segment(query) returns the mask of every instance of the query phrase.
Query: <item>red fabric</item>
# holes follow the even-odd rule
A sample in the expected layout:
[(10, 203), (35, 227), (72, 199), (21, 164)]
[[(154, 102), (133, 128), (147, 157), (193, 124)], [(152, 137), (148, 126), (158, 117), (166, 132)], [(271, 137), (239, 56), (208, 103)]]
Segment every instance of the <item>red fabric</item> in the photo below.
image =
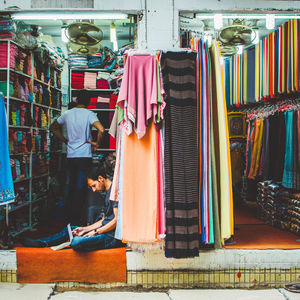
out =
[(109, 89), (109, 84), (107, 80), (103, 79), (98, 79), (96, 83), (97, 90), (98, 89)]

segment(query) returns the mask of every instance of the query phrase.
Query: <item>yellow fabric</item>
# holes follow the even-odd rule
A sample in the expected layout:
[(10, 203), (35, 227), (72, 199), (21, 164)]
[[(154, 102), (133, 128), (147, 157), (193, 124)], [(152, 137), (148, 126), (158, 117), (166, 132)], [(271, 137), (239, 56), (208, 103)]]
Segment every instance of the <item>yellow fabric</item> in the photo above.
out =
[(223, 242), (233, 234), (233, 208), (232, 189), (231, 164), (229, 146), (229, 139), (227, 123), (227, 114), (225, 94), (223, 74), (220, 63), (220, 52), (219, 47), (216, 41), (213, 41), (211, 48), (212, 57), (213, 89), (212, 88), (213, 96), (213, 109), (214, 133), (214, 137), (216, 148), (216, 166), (218, 178), (218, 189), (220, 205), (220, 210), (221, 238)]

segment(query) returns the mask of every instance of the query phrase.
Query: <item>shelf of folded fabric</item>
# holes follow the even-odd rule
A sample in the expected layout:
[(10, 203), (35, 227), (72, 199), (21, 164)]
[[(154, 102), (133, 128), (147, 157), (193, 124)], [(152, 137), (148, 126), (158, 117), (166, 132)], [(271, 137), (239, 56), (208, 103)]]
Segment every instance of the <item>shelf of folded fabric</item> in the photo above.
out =
[(87, 91), (96, 92), (94, 91), (100, 92), (98, 91), (103, 92), (114, 92), (118, 90), (116, 89), (77, 89), (71, 88), (71, 91)]
[(0, 42), (10, 42), (14, 44), (19, 47), (25, 51), (27, 51), (29, 50), (20, 45), (16, 42), (12, 40), (5, 39), (1, 39)]
[(36, 179), (48, 176), (50, 175), (47, 173), (45, 173), (45, 174), (33, 176), (32, 179)]
[(44, 130), (48, 131), (50, 129), (48, 128), (44, 128), (36, 127), (32, 127), (33, 130)]
[(111, 111), (115, 111), (115, 109), (90, 109), (88, 110), (95, 111), (109, 111), (107, 112)]
[(34, 204), (41, 201), (45, 200), (48, 196), (49, 195), (44, 195), (36, 199), (31, 201), (31, 204)]
[(14, 207), (9, 208), (9, 213), (13, 212), (22, 208), (30, 205), (30, 201), (27, 201)]
[(34, 223), (30, 226), (27, 226), (23, 228), (19, 231), (12, 232), (11, 234), (14, 238), (15, 237), (20, 234), (24, 233), (24, 232), (29, 230), (33, 228), (39, 224), (36, 222)]
[(58, 91), (62, 92), (62, 90), (60, 88), (50, 85), (50, 89), (51, 88), (58, 90)]
[(47, 83), (37, 78), (33, 78), (33, 80), (38, 82), (44, 85), (49, 86), (50, 86), (49, 83)]
[(35, 105), (49, 109), (56, 110), (57, 111), (61, 111), (61, 109), (57, 108), (53, 108), (53, 107), (42, 104), (41, 104), (34, 102), (32, 103)]
[(100, 148), (95, 151), (97, 151), (102, 152), (100, 151), (105, 152), (103, 151), (108, 152), (112, 152), (117, 150), (115, 149), (104, 149)]
[(10, 156), (27, 155), (30, 155), (31, 152), (21, 152), (17, 153), (9, 153)]
[[(32, 77), (32, 76), (17, 70), (13, 69), (14, 68), (9, 68), (10, 72), (13, 72), (20, 75), (31, 79)], [(9, 69), (7, 68), (0, 68), (0, 71), (6, 71)]]
[(15, 183), (17, 183), (30, 180), (32, 177), (27, 177), (25, 178), (20, 178), (13, 181)]
[(82, 67), (84, 68), (74, 67), (76, 68), (71, 67), (70, 70), (73, 71), (90, 71), (105, 72), (111, 72), (111, 73), (115, 71), (115, 69), (109, 70), (104, 69), (90, 68), (86, 68)]
[[(9, 96), (10, 101), (11, 100), (17, 101), (29, 104), (33, 103), (26, 100), (11, 96)], [(8, 98), (7, 96), (4, 96), (4, 98)]]
[(33, 127), (28, 126), (14, 125), (9, 125), (9, 128), (17, 128), (26, 129), (30, 129)]

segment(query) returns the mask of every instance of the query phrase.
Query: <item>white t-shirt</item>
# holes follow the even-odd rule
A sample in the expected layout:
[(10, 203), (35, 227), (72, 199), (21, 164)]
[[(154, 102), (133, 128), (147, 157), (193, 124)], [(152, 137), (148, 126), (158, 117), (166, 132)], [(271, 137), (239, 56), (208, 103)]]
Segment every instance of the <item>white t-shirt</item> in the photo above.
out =
[(92, 141), (91, 132), (91, 126), (94, 122), (99, 121), (95, 113), (84, 108), (74, 108), (67, 111), (60, 116), (56, 121), (61, 125), (65, 124), (66, 128), (68, 137), (67, 152), (67, 157), (70, 158), (88, 157), (92, 157), (91, 144), (87, 143), (88, 141)]

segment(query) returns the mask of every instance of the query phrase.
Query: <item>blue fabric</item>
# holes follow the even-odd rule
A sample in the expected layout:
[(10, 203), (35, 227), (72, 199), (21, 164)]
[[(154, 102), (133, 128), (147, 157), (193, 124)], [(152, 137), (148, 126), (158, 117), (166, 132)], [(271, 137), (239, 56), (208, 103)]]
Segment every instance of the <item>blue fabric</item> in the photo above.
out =
[[(117, 240), (114, 238), (106, 234), (101, 234), (96, 236), (90, 237), (74, 236), (70, 247), (77, 251), (90, 251), (103, 249), (116, 248), (124, 246), (121, 241)], [(42, 238), (38, 241), (45, 242), (48, 247), (60, 244), (65, 242), (69, 240), (68, 230), (66, 226), (62, 231), (56, 234), (46, 238)], [(78, 226), (71, 226), (71, 229), (74, 230)]]
[(0, 92), (0, 204), (6, 203), (10, 201), (15, 199), (14, 187), (10, 163), (9, 149), (8, 142), (8, 134), (7, 121), (5, 105), (3, 96)]
[(288, 111), (283, 114), (285, 114), (286, 134), (285, 154), (284, 165), (284, 169), (283, 174), (282, 185), (287, 188), (293, 188), (293, 111)]

